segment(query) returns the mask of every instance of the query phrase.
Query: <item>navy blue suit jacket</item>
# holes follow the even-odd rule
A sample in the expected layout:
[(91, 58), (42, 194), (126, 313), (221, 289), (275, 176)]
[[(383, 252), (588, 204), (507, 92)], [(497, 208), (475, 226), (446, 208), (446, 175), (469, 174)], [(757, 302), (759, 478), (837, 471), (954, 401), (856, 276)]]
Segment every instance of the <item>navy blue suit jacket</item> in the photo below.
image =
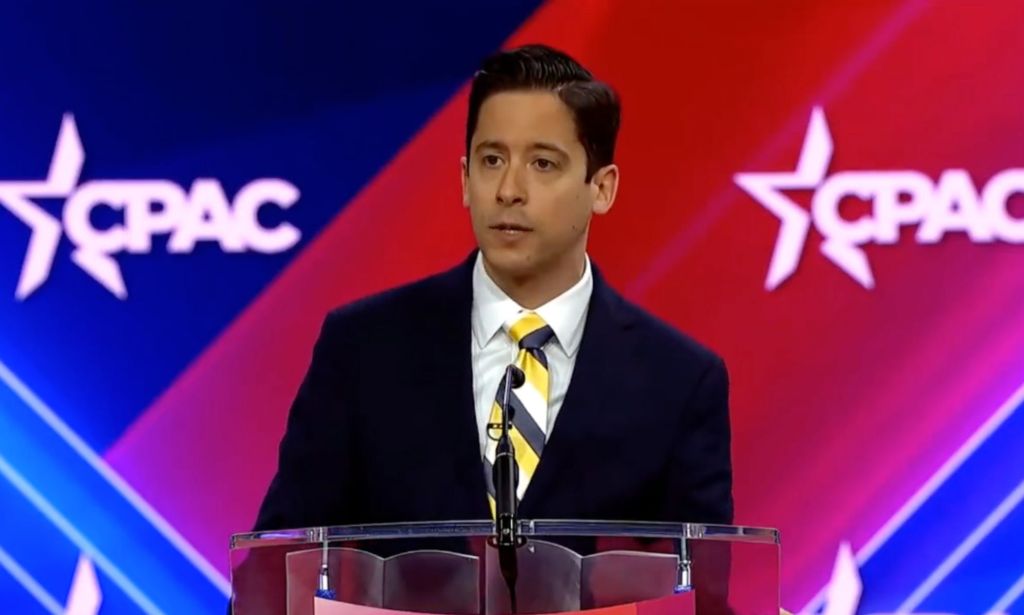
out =
[[(472, 257), (450, 271), (339, 308), (327, 316), (315, 346), (312, 362), (292, 407), (279, 453), (279, 467), (259, 512), (255, 530), (362, 523), (477, 519), (490, 519), (474, 406), (471, 354)], [(594, 267), (594, 286), (579, 353), (566, 397), (520, 509), (521, 517), (731, 523), (733, 515), (727, 373), (720, 357), (625, 300), (608, 286)]]

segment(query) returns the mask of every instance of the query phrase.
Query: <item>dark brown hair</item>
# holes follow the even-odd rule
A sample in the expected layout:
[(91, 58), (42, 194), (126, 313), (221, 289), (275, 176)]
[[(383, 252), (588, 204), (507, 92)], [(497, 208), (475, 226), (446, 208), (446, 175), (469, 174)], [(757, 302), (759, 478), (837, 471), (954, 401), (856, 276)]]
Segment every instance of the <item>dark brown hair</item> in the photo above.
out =
[(520, 90), (546, 90), (556, 94), (569, 108), (573, 114), (578, 138), (586, 151), (587, 159), (586, 181), (590, 180), (598, 169), (613, 162), (616, 140), (620, 122), (620, 102), (617, 94), (610, 86), (594, 79), (591, 73), (567, 54), (544, 45), (534, 44), (494, 54), (487, 58), (474, 76), (470, 90), (466, 134), (466, 150), (468, 158), (481, 106), (488, 97), (501, 92)]

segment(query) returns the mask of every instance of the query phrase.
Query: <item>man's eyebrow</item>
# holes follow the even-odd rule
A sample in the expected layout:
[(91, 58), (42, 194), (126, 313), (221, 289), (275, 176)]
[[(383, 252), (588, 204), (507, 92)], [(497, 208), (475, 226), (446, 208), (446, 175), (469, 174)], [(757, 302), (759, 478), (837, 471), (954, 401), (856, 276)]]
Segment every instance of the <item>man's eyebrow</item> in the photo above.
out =
[(530, 149), (537, 149), (551, 151), (561, 155), (567, 158), (569, 157), (568, 153), (564, 149), (553, 143), (547, 142), (536, 142), (530, 145)]
[[(567, 151), (554, 143), (541, 141), (532, 143), (528, 146), (530, 150), (541, 150), (553, 152), (566, 158), (570, 157)], [(474, 149), (475, 153), (485, 149), (492, 149), (505, 151), (509, 148), (503, 142), (495, 140), (486, 140), (479, 143)]]
[(479, 142), (473, 151), (479, 151), (485, 149), (491, 149), (506, 150), (507, 148), (504, 143), (494, 140), (487, 140)]

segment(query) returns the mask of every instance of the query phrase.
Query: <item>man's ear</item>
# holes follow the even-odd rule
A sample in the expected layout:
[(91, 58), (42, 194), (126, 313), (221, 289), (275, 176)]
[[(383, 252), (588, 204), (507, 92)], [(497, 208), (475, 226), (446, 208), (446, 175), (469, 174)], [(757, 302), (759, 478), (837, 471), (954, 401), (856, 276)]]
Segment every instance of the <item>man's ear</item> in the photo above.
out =
[(461, 180), (462, 192), (463, 206), (469, 208), (468, 181), (468, 163), (467, 158), (464, 156), (460, 158), (461, 170)]
[(619, 168), (614, 164), (610, 164), (598, 169), (594, 174), (590, 181), (593, 198), (592, 210), (594, 214), (602, 215), (608, 212), (614, 204), (619, 182)]

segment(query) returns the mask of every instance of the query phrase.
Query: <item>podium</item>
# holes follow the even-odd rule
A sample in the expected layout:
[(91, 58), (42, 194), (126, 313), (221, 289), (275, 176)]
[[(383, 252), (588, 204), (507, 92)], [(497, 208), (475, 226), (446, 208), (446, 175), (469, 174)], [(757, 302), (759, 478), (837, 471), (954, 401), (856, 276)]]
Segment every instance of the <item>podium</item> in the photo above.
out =
[[(498, 549), (489, 540), (495, 529), (492, 521), (454, 521), (450, 522), (321, 527), (237, 534), (231, 538), (232, 612), (236, 615), (392, 615), (415, 612), (454, 615), (504, 615), (512, 613), (513, 595), (499, 565)], [(516, 550), (515, 613), (522, 614), (593, 612), (602, 615), (779, 615), (779, 535), (775, 529), (697, 524), (552, 520), (519, 520), (518, 530), (525, 544)]]

